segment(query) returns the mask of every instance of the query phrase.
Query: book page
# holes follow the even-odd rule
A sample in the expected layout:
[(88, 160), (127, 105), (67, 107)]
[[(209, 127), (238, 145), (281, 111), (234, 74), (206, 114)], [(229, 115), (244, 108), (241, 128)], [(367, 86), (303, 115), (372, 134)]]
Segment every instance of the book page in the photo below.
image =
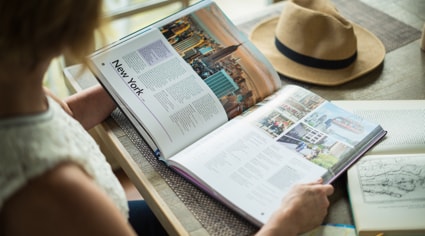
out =
[(357, 230), (362, 234), (361, 232), (384, 233), (384, 235), (425, 235), (425, 229), (425, 154), (408, 154), (404, 155), (398, 154), (396, 155), (372, 155), (364, 157), (354, 166), (348, 172), (348, 189), (354, 218)]
[[(384, 133), (381, 126), (361, 116), (356, 115), (330, 103), (323, 98), (307, 90), (300, 87), (288, 85), (272, 96), (268, 98), (264, 102), (268, 106), (263, 111), (250, 113), (245, 118), (250, 119), (252, 123), (261, 128), (270, 135), (278, 142), (301, 155), (308, 160), (318, 165), (326, 168), (329, 171), (322, 177), (325, 183), (331, 182), (342, 172), (349, 166), (355, 162), (363, 153), (364, 149), (368, 149), (376, 140), (381, 138)], [(262, 106), (262, 102), (256, 106)]]
[(326, 172), (326, 169), (313, 164), (304, 158), (294, 158), (294, 153), (272, 139), (266, 134), (257, 128), (250, 125), (245, 125), (243, 120), (237, 119), (229, 122), (214, 132), (209, 137), (198, 142), (195, 148), (189, 147), (171, 158), (169, 164), (185, 170), (186, 172), (200, 180), (202, 186), (209, 186), (209, 193), (225, 202), (234, 204), (232, 208), (253, 221), (258, 225), (264, 224), (274, 210), (278, 208), (283, 197), (292, 185), (296, 183), (315, 181)]
[(196, 4), (178, 13), (127, 36), (120, 40), (94, 53), (91, 57), (91, 68), (104, 86), (111, 94), (139, 132), (147, 139), (154, 140), (155, 146), (159, 147), (161, 155), (166, 158), (203, 136), (227, 120), (237, 116), (277, 90), (282, 85), (279, 76), (264, 56), (235, 26), (225, 15), (214, 2), (207, 0)]
[(152, 29), (144, 32), (143, 37), (135, 38), (105, 54), (99, 54), (93, 57), (92, 61), (104, 76), (102, 80), (108, 91), (120, 101), (144, 127), (158, 146), (162, 156), (166, 158), (223, 123), (227, 121), (227, 116), (219, 100), (209, 88), (192, 69), (174, 50), (158, 29)]
[(281, 87), (281, 82), (277, 73), (265, 57), (229, 19), (214, 2), (209, 4), (190, 14), (184, 15), (179, 14), (166, 21), (155, 24), (167, 39), (170, 44), (204, 81), (219, 99), (225, 109), (229, 119), (232, 119), (274, 92)]
[(368, 153), (371, 154), (402, 154), (425, 153), (425, 100), (386, 100), (382, 101), (331, 101), (334, 103), (356, 114), (378, 123), (388, 132), (385, 138)]
[(283, 89), (243, 115), (228, 122), (208, 135), (169, 159), (169, 164), (192, 181), (198, 184), (215, 197), (230, 205), (233, 209), (244, 215), (258, 225), (262, 225), (279, 205), (283, 197), (293, 184), (314, 181), (322, 177), (326, 183), (331, 182), (359, 157), (358, 150), (364, 150), (366, 144), (365, 140), (370, 140), (378, 141), (373, 136), (381, 133), (378, 125), (371, 123), (342, 110), (318, 96), (304, 89), (294, 86), (285, 86)]

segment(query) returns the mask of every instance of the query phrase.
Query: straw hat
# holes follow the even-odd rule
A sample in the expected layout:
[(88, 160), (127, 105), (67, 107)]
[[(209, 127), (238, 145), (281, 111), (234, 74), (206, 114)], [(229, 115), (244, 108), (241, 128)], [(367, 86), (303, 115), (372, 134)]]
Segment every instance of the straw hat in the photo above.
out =
[(263, 22), (256, 26), (250, 35), (250, 39), (265, 55), (280, 74), (298, 80), (315, 84), (332, 86), (341, 84), (357, 78), (369, 72), (381, 64), (385, 55), (385, 49), (381, 41), (373, 34), (367, 30), (343, 18), (329, 0), (291, 0), (286, 3), (280, 16)]

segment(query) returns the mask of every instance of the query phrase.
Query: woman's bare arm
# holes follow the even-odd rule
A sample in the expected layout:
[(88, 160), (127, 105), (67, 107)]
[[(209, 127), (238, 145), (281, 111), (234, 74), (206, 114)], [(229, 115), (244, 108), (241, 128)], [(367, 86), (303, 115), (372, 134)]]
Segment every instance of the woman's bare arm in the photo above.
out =
[(45, 236), (54, 235), (123, 235), (135, 235), (135, 234), (128, 222), (111, 200), (106, 195), (79, 166), (71, 163), (62, 164), (52, 170), (33, 180), (25, 187), (7, 201), (0, 213), (0, 229), (2, 228), (4, 235), (12, 235), (16, 236), (23, 235), (41, 235)]
[(72, 116), (82, 124), (84, 128), (89, 129), (93, 127), (101, 122), (107, 118), (116, 107), (115, 103), (108, 93), (99, 85), (97, 85), (92, 87), (70, 96), (65, 101), (72, 113)]
[(91, 128), (100, 123), (107, 118), (116, 107), (115, 103), (108, 93), (99, 84), (79, 92), (70, 96), (64, 100), (60, 99), (52, 93), (45, 87), (45, 93), (57, 101), (62, 107), (68, 113), (81, 123), (86, 130)]

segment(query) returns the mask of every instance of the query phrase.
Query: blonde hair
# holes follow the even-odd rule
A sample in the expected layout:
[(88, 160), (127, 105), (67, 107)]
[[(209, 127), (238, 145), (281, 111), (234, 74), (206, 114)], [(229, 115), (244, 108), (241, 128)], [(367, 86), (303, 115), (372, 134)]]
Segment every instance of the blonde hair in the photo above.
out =
[(24, 69), (33, 69), (40, 61), (52, 56), (57, 56), (63, 53), (72, 60), (84, 62), (86, 56), (93, 50), (94, 44), (94, 31), (101, 25), (102, 9), (102, 0), (0, 0), (0, 63), (8, 62), (17, 64)]

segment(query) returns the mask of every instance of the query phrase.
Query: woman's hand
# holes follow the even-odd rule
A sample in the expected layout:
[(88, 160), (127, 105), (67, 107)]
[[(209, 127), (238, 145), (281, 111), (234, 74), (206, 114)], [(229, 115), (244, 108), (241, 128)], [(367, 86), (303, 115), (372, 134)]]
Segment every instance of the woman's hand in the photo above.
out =
[(287, 236), (292, 235), (297, 235), (313, 229), (321, 224), (328, 211), (329, 204), (328, 196), (332, 195), (334, 191), (333, 186), (329, 185), (323, 185), (322, 180), (318, 180), (317, 182), (295, 185), (284, 198), (280, 207), (271, 217), (267, 223), (261, 228), (257, 235), (283, 235)]

